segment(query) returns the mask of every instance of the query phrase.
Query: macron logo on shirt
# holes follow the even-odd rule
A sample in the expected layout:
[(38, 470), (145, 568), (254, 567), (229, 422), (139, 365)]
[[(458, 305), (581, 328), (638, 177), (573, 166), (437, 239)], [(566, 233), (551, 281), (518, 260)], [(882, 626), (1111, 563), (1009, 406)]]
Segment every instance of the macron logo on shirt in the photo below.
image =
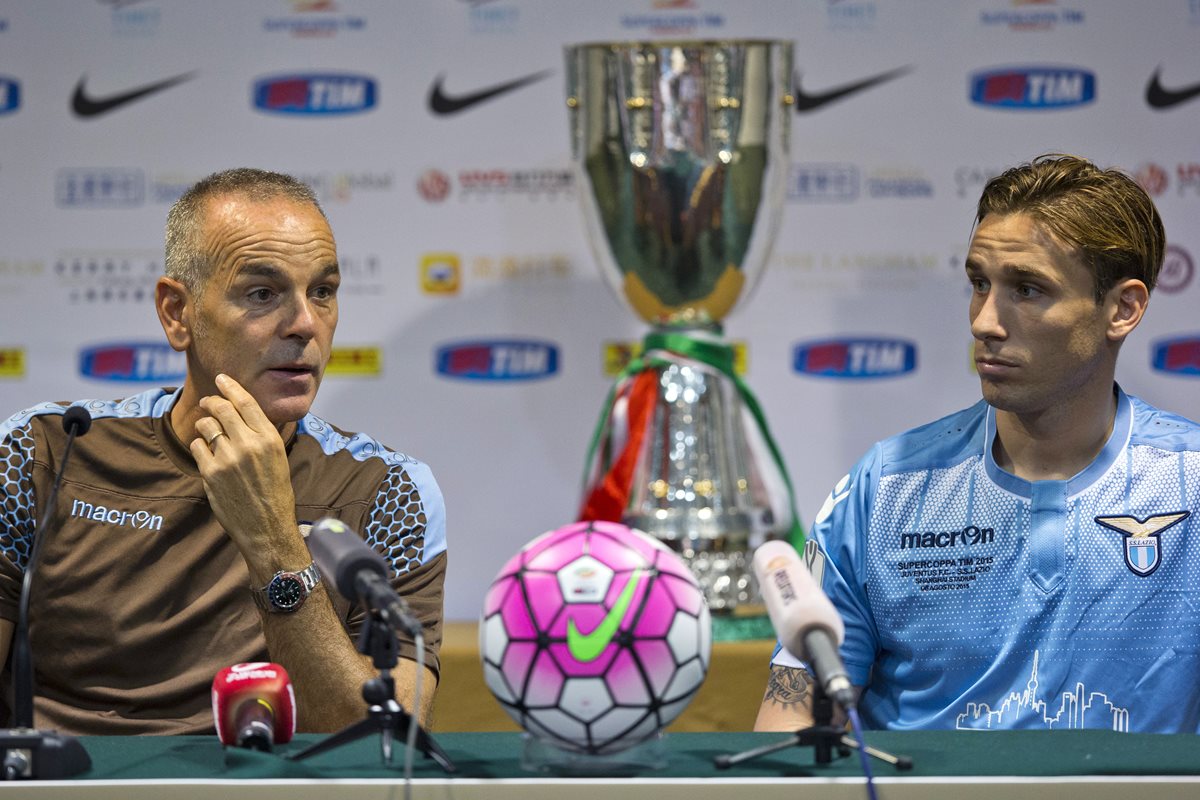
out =
[(129, 511), (107, 507), (103, 505), (96, 505), (77, 499), (73, 499), (69, 516), (82, 518), (106, 524), (158, 531), (162, 528), (163, 519), (161, 515), (152, 514), (146, 510)]

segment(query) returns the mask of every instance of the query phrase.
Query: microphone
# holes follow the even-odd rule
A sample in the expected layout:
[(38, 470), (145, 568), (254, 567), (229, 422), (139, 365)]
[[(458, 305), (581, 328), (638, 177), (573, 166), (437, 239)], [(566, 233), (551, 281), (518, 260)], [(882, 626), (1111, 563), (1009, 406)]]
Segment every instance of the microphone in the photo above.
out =
[(758, 547), (754, 554), (752, 564), (773, 627), (783, 647), (810, 666), (824, 693), (848, 711), (856, 706), (855, 692), (837, 649), (844, 638), (844, 625), (835, 608), (810, 573), (794, 547), (782, 540), (771, 540)]
[(239, 663), (217, 672), (212, 685), (212, 699), (214, 719), (221, 745), (270, 752), (276, 743), (282, 744), (291, 740), (295, 732), (296, 720), (294, 691), (286, 670), (278, 664), (267, 662)]
[(309, 549), (323, 576), (332, 582), (340, 594), (348, 599), (357, 599), (369, 608), (374, 608), (385, 614), (390, 622), (403, 630), (413, 638), (423, 635), (421, 624), (414, 616), (406, 601), (397, 594), (387, 579), (389, 570), (383, 558), (340, 520), (326, 517), (313, 525), (307, 538)]
[(55, 481), (47, 496), (42, 516), (35, 530), (29, 558), (24, 572), (12, 644), (13, 696), (13, 728), (0, 732), (0, 748), (5, 752), (1, 776), (6, 780), (70, 777), (91, 768), (91, 760), (77, 739), (53, 731), (45, 732), (33, 730), (34, 671), (29, 628), (29, 609), (32, 581), (45, 535), (56, 515), (57, 498), (76, 436), (87, 434), (92, 422), (91, 414), (81, 406), (71, 406), (64, 410), (62, 424), (67, 437)]

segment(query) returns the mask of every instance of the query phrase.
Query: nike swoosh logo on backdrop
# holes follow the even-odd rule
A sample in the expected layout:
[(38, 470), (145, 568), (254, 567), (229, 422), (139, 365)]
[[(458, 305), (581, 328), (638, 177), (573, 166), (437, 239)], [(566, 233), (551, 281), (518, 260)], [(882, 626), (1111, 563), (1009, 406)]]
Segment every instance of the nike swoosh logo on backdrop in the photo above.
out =
[(899, 77), (912, 70), (912, 66), (904, 66), (851, 83), (816, 93), (805, 92), (801, 86), (801, 76), (799, 72), (795, 74), (793, 91), (795, 108), (798, 113), (813, 111), (821, 107)]
[(71, 108), (76, 115), (82, 117), (95, 117), (115, 110), (123, 106), (172, 87), (193, 77), (196, 72), (190, 72), (116, 94), (101, 96), (89, 95), (86, 89), (87, 75), (82, 77), (76, 86), (71, 101)]
[(1166, 89), (1161, 85), (1160, 80), (1161, 66), (1153, 75), (1146, 89), (1146, 101), (1152, 108), (1168, 108), (1190, 100), (1200, 95), (1200, 82), (1184, 88), (1174, 89)]
[(597, 626), (588, 634), (581, 634), (577, 628), (573, 618), (568, 618), (567, 633), (568, 650), (572, 657), (583, 663), (588, 663), (599, 657), (615, 636), (634, 596), (637, 587), (648, 573), (642, 570), (635, 570), (614, 605)]
[(449, 95), (443, 89), (444, 74), (437, 77), (428, 95), (428, 104), (431, 111), (439, 115), (447, 115), (460, 112), (473, 106), (540, 80), (552, 74), (553, 70), (545, 70), (466, 94)]

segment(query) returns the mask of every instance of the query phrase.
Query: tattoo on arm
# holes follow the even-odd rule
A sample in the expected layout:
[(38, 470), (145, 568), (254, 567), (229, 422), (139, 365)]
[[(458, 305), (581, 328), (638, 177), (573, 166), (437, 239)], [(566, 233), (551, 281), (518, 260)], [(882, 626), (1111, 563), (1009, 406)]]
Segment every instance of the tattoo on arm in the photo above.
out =
[(800, 707), (808, 707), (811, 702), (811, 686), (813, 682), (812, 676), (805, 669), (772, 665), (763, 703), (769, 702), (785, 709)]

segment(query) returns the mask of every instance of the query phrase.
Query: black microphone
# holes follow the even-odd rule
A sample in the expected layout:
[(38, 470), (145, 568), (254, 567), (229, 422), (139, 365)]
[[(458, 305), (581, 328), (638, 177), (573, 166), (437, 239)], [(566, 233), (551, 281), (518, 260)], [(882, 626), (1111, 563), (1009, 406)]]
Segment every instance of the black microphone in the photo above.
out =
[(391, 622), (414, 638), (423, 635), (422, 626), (413, 614), (406, 601), (397, 594), (387, 579), (389, 570), (381, 555), (370, 547), (344, 523), (337, 519), (327, 518), (315, 522), (307, 538), (309, 549), (323, 576), (332, 582), (339, 593), (348, 599), (357, 599), (365, 606), (383, 612)]
[(55, 481), (48, 495), (42, 517), (35, 531), (29, 559), (23, 577), (16, 624), (13, 636), (13, 662), (14, 728), (0, 732), (0, 748), (4, 749), (3, 774), (4, 780), (60, 778), (75, 775), (91, 767), (90, 759), (78, 740), (53, 732), (41, 732), (33, 729), (34, 672), (29, 627), (29, 609), (32, 581), (44, 537), (56, 515), (57, 498), (75, 438), (87, 434), (93, 419), (85, 408), (71, 405), (64, 413), (62, 422), (67, 439)]
[(844, 637), (844, 625), (836, 610), (808, 570), (794, 547), (782, 540), (773, 540), (760, 545), (754, 553), (752, 564), (773, 627), (782, 645), (795, 656), (808, 664), (826, 695), (848, 710), (856, 706), (855, 692), (837, 648)]

